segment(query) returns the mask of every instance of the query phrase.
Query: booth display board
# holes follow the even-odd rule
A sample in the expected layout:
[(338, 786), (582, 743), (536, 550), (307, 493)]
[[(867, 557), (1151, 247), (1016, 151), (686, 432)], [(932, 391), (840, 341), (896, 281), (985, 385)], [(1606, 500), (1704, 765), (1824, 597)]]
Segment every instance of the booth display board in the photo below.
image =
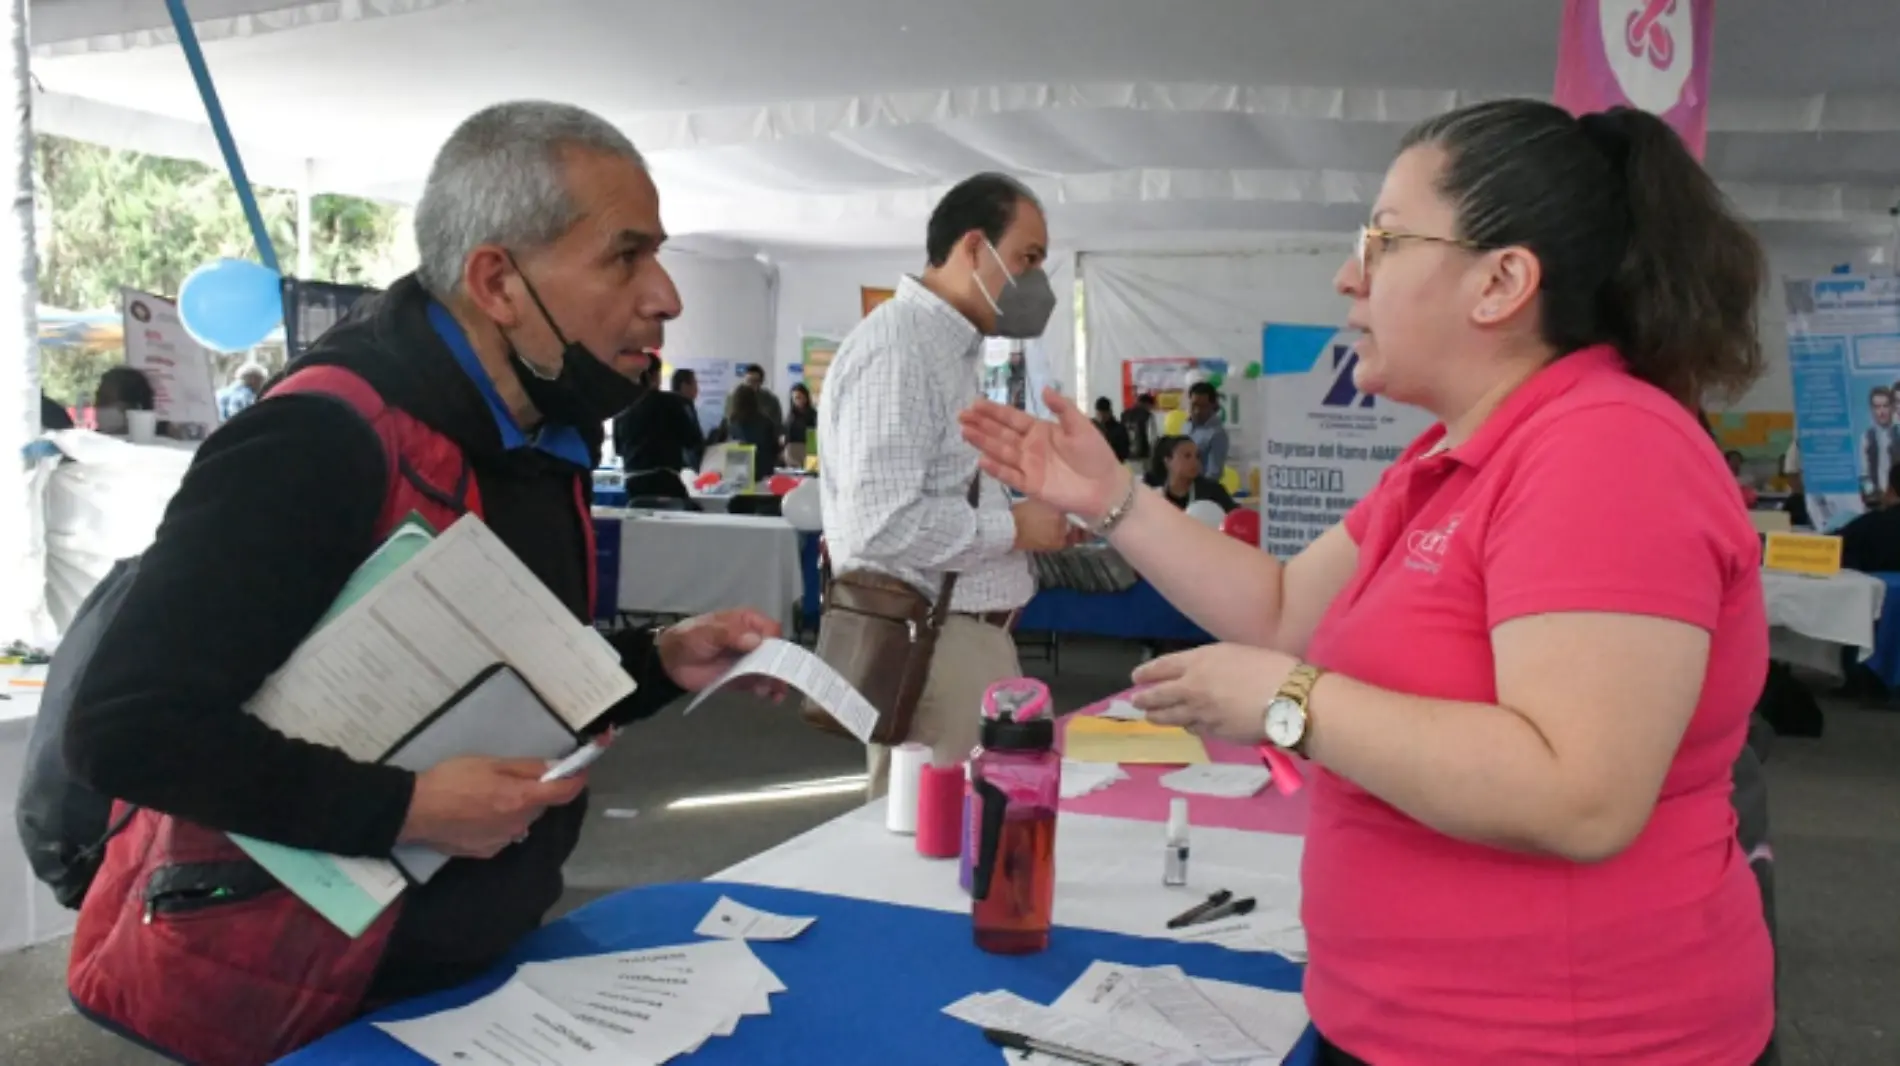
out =
[(672, 372), (677, 369), (693, 370), (698, 388), (695, 409), (702, 432), (709, 433), (724, 421), (727, 397), (743, 377), (743, 362), (729, 359), (685, 357), (668, 357), (663, 355), (661, 373), (663, 387), (670, 388)]
[(155, 389), (157, 419), (170, 425), (172, 434), (186, 440), (203, 440), (220, 423), (211, 355), (185, 330), (173, 300), (127, 287), (121, 291), (124, 310), (124, 340), (127, 365), (143, 372)]
[(802, 338), (801, 349), (802, 358), (797, 373), (809, 391), (814, 404), (820, 404), (824, 379), (841, 343), (837, 338), (808, 334)]
[(1900, 391), (1900, 278), (1835, 275), (1819, 279), (1786, 279), (1788, 348), (1801, 467), (1810, 516), (1816, 528), (1832, 532), (1862, 513), (1889, 489), (1891, 469), (1900, 456), (1900, 426), (1895, 419)]
[(1263, 329), (1260, 401), (1263, 410), (1261, 546), (1276, 557), (1287, 560), (1344, 517), (1345, 513), (1374, 487), (1386, 468), (1432, 421), (1424, 411), (1361, 392), (1352, 378), (1357, 362), (1354, 333), (1327, 326), (1269, 324)]
[(293, 362), (304, 354), (312, 344), (346, 315), (358, 301), (382, 290), (366, 286), (286, 278), (283, 282), (285, 352), (287, 362)]

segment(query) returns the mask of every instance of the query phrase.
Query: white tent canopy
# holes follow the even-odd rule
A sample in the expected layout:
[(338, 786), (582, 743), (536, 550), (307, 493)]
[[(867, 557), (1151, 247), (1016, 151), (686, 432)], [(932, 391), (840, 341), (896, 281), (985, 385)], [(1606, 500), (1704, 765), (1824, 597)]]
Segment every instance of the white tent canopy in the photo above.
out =
[[(930, 206), (947, 184), (982, 168), (1025, 175), (1049, 201), (1057, 242), (1081, 249), (1144, 239), (1195, 247), (1243, 233), (1342, 233), (1363, 220), (1395, 143), (1410, 123), (1463, 101), (1506, 94), (1547, 95), (1555, 66), (1559, 4), (1518, 0), (1452, 0), (1407, 4), (1368, 0), (962, 0), (825, 0), (771, 4), (745, 0), (197, 0), (192, 6), (210, 65), (254, 181), (298, 188), (413, 200), (434, 149), (458, 119), (495, 100), (535, 96), (581, 103), (622, 125), (652, 160), (673, 232), (727, 237), (758, 247), (916, 247)], [(1888, 241), (1900, 183), (1900, 83), (1890, 52), (1900, 33), (1900, 6), (1889, 0), (1723, 0), (1716, 11), (1709, 167), (1770, 241), (1869, 250)], [(126, 0), (41, 0), (31, 6), (39, 129), (128, 148), (216, 162), (216, 148), (161, 3)]]

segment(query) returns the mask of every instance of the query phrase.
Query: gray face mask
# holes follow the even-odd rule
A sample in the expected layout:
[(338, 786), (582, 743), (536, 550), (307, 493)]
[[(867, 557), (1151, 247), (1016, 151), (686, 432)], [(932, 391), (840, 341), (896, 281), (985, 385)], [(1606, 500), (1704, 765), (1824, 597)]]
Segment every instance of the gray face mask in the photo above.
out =
[[(991, 336), (1013, 339), (1033, 339), (1043, 335), (1058, 300), (1046, 274), (1040, 267), (1032, 267), (1021, 274), (1011, 277), (1000, 293), (992, 297), (978, 276), (978, 285), (995, 312), (996, 320)], [(986, 240), (986, 247), (1006, 273), (1008, 268), (993, 245)]]

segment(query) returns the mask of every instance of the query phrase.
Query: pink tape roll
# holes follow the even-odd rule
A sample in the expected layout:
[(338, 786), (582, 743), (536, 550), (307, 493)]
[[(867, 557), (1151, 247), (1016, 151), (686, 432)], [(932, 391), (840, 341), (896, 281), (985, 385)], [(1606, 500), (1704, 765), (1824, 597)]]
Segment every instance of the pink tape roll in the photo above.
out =
[(919, 854), (934, 858), (954, 858), (959, 855), (966, 773), (961, 763), (945, 767), (927, 765), (922, 768), (919, 785), (916, 848)]

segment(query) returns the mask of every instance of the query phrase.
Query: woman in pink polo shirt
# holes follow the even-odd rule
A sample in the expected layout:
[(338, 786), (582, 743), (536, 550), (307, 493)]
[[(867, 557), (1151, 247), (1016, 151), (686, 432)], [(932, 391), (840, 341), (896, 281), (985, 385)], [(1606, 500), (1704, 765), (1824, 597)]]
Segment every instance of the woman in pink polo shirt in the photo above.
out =
[(1358, 506), (1286, 565), (1199, 525), (1131, 481), (1083, 414), (1054, 394), (1055, 424), (986, 404), (965, 413), (965, 433), (1004, 481), (1093, 522), (1172, 601), (1224, 642), (1146, 663), (1135, 675), (1151, 718), (1242, 743), (1276, 743), (1307, 755), (1313, 798), (1303, 869), (1303, 913), (1311, 952), (1305, 995), (1329, 1062), (1435, 1066), (1613, 1063), (1623, 1066), (1743, 1066), (1772, 1056), (1773, 961), (1759, 893), (1737, 844), (1729, 781), (1766, 668), (1767, 637), (1756, 540), (1733, 479), (1694, 413), (1706, 395), (1742, 389), (1762, 371), (1754, 305), (1765, 278), (1759, 247), (1672, 131), (1647, 113), (1619, 110), (1578, 119), (1546, 103), (1503, 100), (1462, 109), (1425, 123), (1407, 136), (1353, 255), (1335, 280), (1363, 334), (1353, 378), (1360, 389), (1438, 417)]

